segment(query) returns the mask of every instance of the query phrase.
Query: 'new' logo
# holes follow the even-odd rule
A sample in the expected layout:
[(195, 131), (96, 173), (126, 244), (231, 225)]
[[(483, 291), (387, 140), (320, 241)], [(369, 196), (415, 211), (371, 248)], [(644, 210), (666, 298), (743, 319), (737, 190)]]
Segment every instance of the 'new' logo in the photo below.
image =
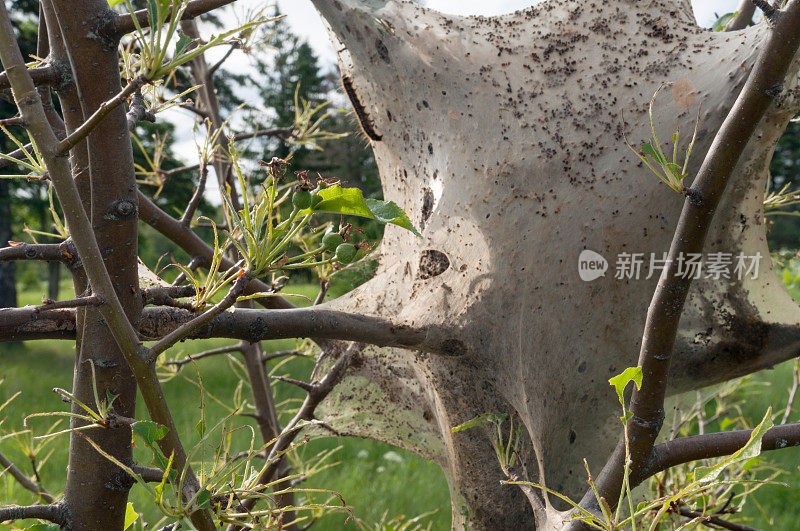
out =
[(591, 250), (582, 250), (579, 256), (578, 265), (578, 270), (580, 278), (584, 281), (592, 281), (604, 275), (608, 268), (608, 262), (603, 256)]

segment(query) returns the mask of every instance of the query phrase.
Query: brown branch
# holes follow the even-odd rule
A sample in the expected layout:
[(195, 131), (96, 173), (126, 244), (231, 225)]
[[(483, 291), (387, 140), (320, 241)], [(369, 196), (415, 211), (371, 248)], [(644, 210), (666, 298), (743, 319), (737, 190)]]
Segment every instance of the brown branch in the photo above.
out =
[[(149, 27), (149, 19), (147, 9), (143, 9), (134, 12), (132, 15), (129, 13), (117, 15), (112, 21), (110, 34), (118, 39), (136, 29), (133, 18), (134, 16), (142, 28)], [(182, 20), (190, 19), (209, 12), (234, 2), (236, 0), (190, 0), (183, 14)]]
[[(642, 480), (655, 474), (681, 464), (704, 459), (709, 459), (731, 455), (743, 447), (749, 440), (753, 430), (738, 430), (727, 432), (720, 432), (679, 438), (656, 445), (653, 449), (651, 463), (641, 472)], [(762, 439), (761, 452), (777, 450), (790, 447), (800, 446), (800, 422), (775, 426), (766, 432)]]
[(237, 134), (233, 136), (234, 141), (239, 141), (261, 137), (267, 136), (270, 137), (275, 137), (283, 139), (292, 135), (295, 131), (294, 127), (276, 127), (278, 128), (262, 129), (249, 132)]
[(182, 324), (172, 331), (165, 335), (149, 348), (148, 361), (152, 363), (165, 351), (179, 341), (187, 337), (194, 331), (202, 327), (231, 307), (242, 293), (250, 279), (248, 274), (242, 271), (231, 287), (229, 291), (222, 300), (201, 315), (195, 317), (189, 321)]
[(175, 286), (164, 286), (142, 289), (141, 292), (144, 305), (159, 305), (174, 306), (174, 299), (194, 296), (196, 293), (194, 286), (184, 285), (179, 285)]
[(32, 519), (32, 518), (45, 520), (62, 526), (66, 525), (67, 520), (65, 513), (66, 508), (58, 504), (48, 505), (16, 506), (0, 508), (0, 522), (4, 522), (23, 519)]
[(167, 170), (161, 172), (162, 175), (168, 178), (174, 175), (185, 172), (194, 171), (200, 168), (200, 163), (195, 163), (197, 164), (186, 165), (171, 169)]
[(300, 351), (296, 350), (284, 350), (282, 351), (277, 351), (262, 355), (261, 358), (261, 363), (264, 364), (271, 360), (276, 359), (283, 357), (306, 357), (306, 354)]
[(186, 103), (180, 104), (180, 108), (187, 110), (195, 114), (202, 119), (209, 119), (209, 114), (205, 111), (196, 106)]
[(0, 341), (20, 341), (40, 339), (63, 339), (74, 340), (76, 335), (76, 310), (55, 310), (35, 311), (35, 307), (28, 306), (21, 308), (6, 308), (0, 309)]
[(176, 366), (180, 370), (185, 365), (194, 361), (213, 356), (235, 352), (239, 351), (243, 348), (242, 343), (237, 343), (237, 344), (225, 346), (213, 349), (210, 349), (197, 354), (190, 355), (180, 360), (173, 360), (165, 362), (165, 365), (169, 365)]
[[(7, 154), (10, 157), (18, 159), (25, 156), (25, 152), (21, 148), (13, 151)], [(14, 162), (4, 158), (0, 160), (0, 168), (6, 167), (14, 164)], [(32, 144), (29, 143), (24, 146), (24, 148), (29, 154), (32, 149)]]
[[(344, 376), (347, 370), (359, 354), (358, 346), (352, 344), (346, 351), (342, 353), (324, 377), (313, 385), (297, 413), (282, 431), (272, 447), (267, 460), (269, 464), (258, 478), (258, 485), (266, 485), (271, 481), (278, 471), (281, 463), (280, 455), (290, 446), (301, 430), (297, 428), (300, 423), (312, 420), (317, 406), (325, 399)], [(242, 506), (247, 511), (251, 510), (260, 499), (258, 496), (242, 499)], [(228, 526), (227, 531), (234, 531), (241, 528), (232, 524)]]
[[(654, 444), (663, 422), (667, 377), (678, 326), (692, 279), (677, 274), (678, 256), (702, 252), (713, 216), (735, 167), (764, 114), (782, 90), (784, 80), (800, 44), (800, 1), (792, 0), (775, 20), (754, 68), (738, 98), (716, 135), (691, 188), (685, 191), (686, 198), (670, 248), (667, 265), (662, 274), (648, 310), (639, 359), (643, 374), (642, 388), (632, 394), (630, 410), (633, 414), (628, 423), (632, 484), (642, 481), (642, 474), (651, 458)], [(624, 480), (625, 440), (621, 441), (597, 479), (599, 495), (609, 500), (616, 500)], [(597, 508), (593, 492), (588, 491), (581, 502), (584, 507)]]
[(155, 468), (138, 465), (133, 465), (135, 466), (130, 467), (132, 471), (140, 476), (145, 482), (154, 483), (160, 483), (163, 479), (163, 472), (160, 468)]
[(156, 122), (156, 116), (154, 111), (147, 109), (141, 92), (138, 88), (132, 96), (129, 110), (126, 116), (128, 130), (133, 132), (138, 122), (143, 121), (154, 123)]
[(124, 102), (133, 94), (141, 88), (147, 81), (143, 76), (138, 76), (132, 80), (115, 96), (101, 105), (83, 124), (70, 134), (63, 140), (58, 143), (56, 149), (59, 154), (63, 154), (67, 152), (90, 134), (91, 132), (111, 111)]
[(104, 298), (94, 295), (84, 297), (80, 297), (72, 299), (59, 301), (47, 300), (43, 302), (43, 304), (34, 307), (34, 312), (39, 312), (47, 310), (52, 310), (70, 308), (74, 308), (90, 306), (97, 306), (104, 303)]
[(38, 496), (43, 500), (49, 503), (55, 502), (55, 497), (50, 494), (42, 485), (27, 476), (2, 453), (0, 451), (0, 467), (3, 467), (0, 471), (0, 476), (4, 471), (9, 473), (22, 487)]
[[(463, 345), (453, 339), (447, 331), (438, 326), (414, 327), (396, 323), (382, 317), (361, 315), (327, 309), (324, 304), (316, 307), (281, 310), (269, 310), (237, 308), (233, 311), (223, 313), (193, 331), (187, 338), (223, 338), (238, 339), (254, 342), (265, 340), (310, 337), (333, 340), (355, 341), (381, 346), (397, 346), (441, 355), (454, 356), (463, 354)], [(170, 333), (195, 317), (192, 313), (174, 308), (160, 307), (144, 308), (139, 328), (143, 338), (158, 338)]]
[(738, 31), (746, 28), (752, 24), (752, 20), (754, 15), (756, 6), (751, 0), (741, 0), (737, 10), (738, 14), (728, 26), (727, 31)]
[(23, 260), (55, 261), (64, 263), (69, 269), (73, 270), (80, 267), (80, 260), (77, 255), (77, 251), (70, 240), (66, 240), (59, 244), (33, 244), (25, 243), (9, 247), (0, 248), (0, 262)]
[[(226, 338), (253, 342), (276, 339), (303, 338), (317, 338), (316, 341), (333, 340), (353, 341), (387, 347), (391, 346), (402, 347), (445, 356), (458, 356), (464, 354), (462, 345), (445, 330), (437, 326), (414, 327), (395, 323), (382, 317), (355, 314), (328, 309), (322, 306), (281, 310), (270, 310), (238, 308), (231, 312), (224, 312), (192, 329), (185, 339)], [(0, 342), (47, 338), (54, 339), (75, 339), (75, 310), (48, 310), (36, 312), (34, 307), (0, 309)], [(142, 316), (138, 324), (141, 340), (163, 338), (196, 319), (198, 314), (186, 310), (169, 307), (148, 307), (143, 309)], [(263, 356), (262, 361), (285, 355), (301, 355), (290, 351)], [(181, 335), (187, 330), (181, 329)]]
[(699, 511), (694, 511), (685, 506), (680, 506), (677, 511), (680, 515), (688, 518), (695, 519), (699, 522), (710, 527), (717, 527), (737, 531), (759, 531), (758, 529), (748, 526), (728, 521), (713, 515), (708, 515)]
[(205, 163), (201, 165), (200, 177), (192, 197), (179, 221), (183, 227), (188, 229), (201, 201), (205, 191), (208, 174), (208, 167)]
[(242, 45), (237, 41), (235, 41), (230, 44), (229, 48), (226, 52), (215, 64), (208, 68), (207, 75), (207, 82), (213, 82), (213, 77), (216, 72), (224, 63), (230, 57), (234, 50), (238, 49)]
[[(63, 82), (61, 71), (52, 64), (46, 64), (46, 65), (28, 69), (28, 72), (32, 80), (36, 86), (49, 86), (58, 85)], [(0, 90), (5, 90), (10, 88), (10, 84), (7, 73), (5, 71), (0, 73)]]

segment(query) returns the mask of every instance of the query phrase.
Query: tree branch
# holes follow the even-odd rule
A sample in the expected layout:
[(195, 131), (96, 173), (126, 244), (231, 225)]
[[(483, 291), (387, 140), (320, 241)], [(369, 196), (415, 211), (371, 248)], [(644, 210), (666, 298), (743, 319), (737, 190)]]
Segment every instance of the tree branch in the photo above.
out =
[[(254, 342), (264, 340), (309, 337), (361, 342), (381, 346), (396, 346), (449, 356), (460, 355), (463, 345), (452, 339), (448, 333), (437, 326), (414, 327), (395, 323), (382, 317), (368, 316), (327, 309), (324, 304), (316, 307), (281, 310), (270, 310), (237, 308), (233, 311), (222, 313), (209, 322), (195, 329), (188, 337), (193, 338), (225, 338), (238, 339)], [(140, 329), (143, 338), (155, 338), (162, 337), (193, 319), (195, 315), (186, 311), (168, 307), (156, 308), (151, 307), (143, 310)]]
[(202, 199), (205, 190), (208, 174), (208, 167), (206, 164), (202, 164), (198, 183), (184, 213), (179, 221), (184, 228), (189, 229), (193, 218)]
[(179, 341), (183, 339), (196, 330), (210, 322), (216, 317), (229, 308), (234, 304), (243, 291), (250, 278), (243, 270), (235, 281), (229, 291), (222, 300), (201, 315), (195, 317), (189, 321), (184, 323), (158, 340), (149, 350), (149, 362), (154, 363), (158, 357), (162, 353)]
[[(297, 426), (302, 422), (312, 420), (317, 406), (325, 399), (340, 381), (358, 354), (358, 346), (352, 344), (339, 357), (328, 372), (321, 380), (313, 385), (313, 389), (309, 392), (297, 413), (282, 431), (270, 451), (266, 467), (261, 473), (258, 479), (258, 485), (265, 485), (269, 483), (277, 472), (281, 462), (278, 456), (288, 448), (300, 432)], [(251, 510), (260, 499), (256, 496), (242, 500), (242, 505), (246, 512)], [(241, 528), (232, 524), (228, 526), (227, 531), (235, 531)]]
[[(237, 308), (233, 311), (223, 312), (207, 322), (193, 328), (185, 339), (226, 338), (255, 342), (265, 340), (307, 337), (322, 340), (334, 340), (353, 341), (387, 347), (394, 346), (447, 356), (462, 356), (464, 346), (437, 325), (416, 327), (395, 323), (382, 317), (361, 315), (332, 310), (321, 305), (316, 307), (281, 310), (269, 310)], [(0, 341), (15, 341), (40, 338), (71, 339), (75, 338), (75, 310), (55, 310), (35, 311), (35, 306), (0, 310)], [(138, 325), (142, 340), (164, 338), (198, 317), (196, 313), (171, 307), (146, 307)], [(293, 355), (293, 350), (279, 355)], [(268, 354), (263, 360), (272, 359)]]
[[(28, 69), (28, 72), (32, 80), (36, 86), (49, 85), (57, 85), (62, 82), (61, 71), (52, 64), (46, 64), (46, 65)], [(10, 88), (10, 84), (7, 73), (5, 71), (0, 73), (0, 90), (4, 90)]]
[(727, 31), (738, 31), (744, 29), (752, 24), (752, 20), (754, 15), (756, 6), (751, 0), (741, 0), (737, 9), (738, 13), (737, 15), (728, 27)]
[(130, 468), (135, 473), (140, 475), (145, 482), (156, 483), (160, 483), (163, 479), (163, 472), (160, 468), (155, 468), (138, 465), (135, 465)]
[(38, 496), (43, 500), (47, 502), (52, 503), (56, 499), (44, 487), (27, 476), (0, 451), (0, 466), (12, 476), (22, 487)]
[(237, 343), (237, 344), (225, 346), (213, 349), (210, 349), (197, 354), (191, 355), (179, 360), (173, 360), (165, 362), (165, 365), (169, 365), (176, 366), (180, 370), (185, 365), (194, 361), (213, 356), (241, 351), (243, 347), (242, 343)]
[[(143, 9), (134, 12), (132, 16), (130, 13), (117, 15), (113, 20), (111, 35), (118, 39), (136, 29), (133, 18), (134, 16), (142, 28), (149, 27), (149, 19), (147, 9)], [(234, 2), (236, 0), (190, 0), (183, 14), (182, 20), (190, 19), (209, 12)]]
[(142, 87), (148, 81), (142, 76), (138, 76), (132, 80), (115, 96), (103, 104), (78, 128), (70, 134), (65, 139), (58, 143), (56, 149), (58, 154), (64, 154), (90, 134), (100, 121), (118, 106), (125, 102), (128, 98)]
[[(656, 445), (653, 449), (651, 462), (642, 472), (642, 480), (655, 474), (681, 464), (699, 460), (727, 456), (732, 454), (744, 447), (750, 438), (753, 430), (738, 430), (734, 431), (713, 433), (679, 438)], [(771, 451), (800, 445), (800, 423), (792, 423), (773, 427), (765, 433), (762, 439), (761, 452)]]
[(59, 244), (34, 244), (24, 243), (10, 247), (0, 248), (0, 263), (9, 261), (24, 260), (58, 261), (64, 263), (70, 269), (74, 269), (80, 266), (80, 260), (77, 255), (77, 251), (69, 239)]
[(701, 523), (708, 525), (736, 531), (759, 531), (758, 529), (748, 526), (727, 521), (714, 515), (708, 515), (699, 511), (693, 511), (685, 506), (680, 506), (677, 511), (680, 515), (688, 518), (695, 519)]
[[(670, 248), (667, 265), (663, 270), (648, 311), (639, 360), (644, 375), (641, 389), (633, 392), (630, 409), (633, 414), (628, 423), (631, 460), (631, 477), (633, 485), (642, 480), (641, 475), (649, 460), (664, 417), (663, 405), (666, 392), (667, 376), (678, 327), (692, 279), (678, 273), (678, 256), (702, 252), (711, 221), (735, 166), (766, 111), (782, 90), (784, 81), (800, 43), (800, 1), (792, 0), (776, 20), (752, 72), (734, 105), (716, 135), (691, 188), (686, 191), (686, 198)], [(625, 440), (621, 441), (597, 479), (598, 493), (607, 500), (616, 500), (624, 480)], [(581, 503), (585, 508), (596, 508), (595, 494), (588, 490)]]
[(33, 518), (45, 520), (59, 525), (64, 526), (67, 520), (64, 514), (64, 507), (58, 504), (48, 505), (16, 506), (0, 508), (0, 522), (4, 522), (23, 519), (29, 519)]

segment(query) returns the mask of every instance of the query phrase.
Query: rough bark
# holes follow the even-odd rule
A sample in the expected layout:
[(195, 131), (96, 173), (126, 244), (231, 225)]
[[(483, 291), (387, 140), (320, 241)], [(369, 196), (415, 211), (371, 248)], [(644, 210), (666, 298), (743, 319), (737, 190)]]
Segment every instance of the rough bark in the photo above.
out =
[[(124, 107), (116, 107), (71, 154), (72, 170), (117, 294), (130, 319), (136, 320), (141, 310), (141, 298), (138, 293), (137, 254), (137, 191), (133, 171), (133, 158)], [(121, 91), (116, 48), (113, 43), (105, 42), (91, 31), (99, 21), (112, 16), (106, 2), (99, 0), (77, 3), (59, 0), (45, 1), (53, 28), (50, 38), (52, 48), (59, 38), (63, 50), (61, 59), (68, 61), (74, 85), (59, 92), (68, 135), (72, 132), (104, 102)], [(69, 509), (74, 529), (121, 529), (124, 518), (127, 496), (131, 483), (126, 474), (108, 460), (98, 458), (98, 452), (83, 438), (73, 434), (70, 440), (70, 452), (64, 502)], [(124, 417), (135, 417), (136, 383), (122, 353), (97, 309), (87, 307), (83, 317), (73, 379), (73, 393), (84, 403), (93, 404), (92, 364), (97, 377), (96, 385), (101, 398), (108, 392), (117, 397), (114, 403), (116, 412)], [(123, 462), (132, 462), (130, 428), (124, 426), (113, 430), (93, 430), (87, 434), (107, 452)], [(84, 283), (75, 287), (86, 289)]]
[[(13, 262), (0, 263), (0, 308), (12, 308), (17, 306), (17, 300), (15, 266)], [(0, 246), (5, 247), (12, 238), (10, 200), (11, 196), (9, 182), (8, 180), (0, 179)]]
[[(676, 126), (683, 132), (680, 153), (685, 151), (699, 106), (685, 104), (694, 94), (702, 105), (699, 130), (688, 173), (694, 175), (716, 132), (741, 89), (767, 29), (764, 25), (733, 33), (717, 34), (697, 27), (688, 2), (547, 2), (508, 16), (467, 18), (440, 14), (414, 4), (377, 0), (314, 0), (330, 26), (343, 73), (349, 77), (378, 140), (372, 142), (387, 198), (398, 202), (424, 231), (422, 240), (389, 227), (381, 247), (382, 264), (375, 279), (333, 305), (392, 318), (420, 327), (435, 323), (461, 343), (459, 358), (428, 357), (405, 349), (370, 348), (327, 402), (325, 418), (337, 431), (389, 441), (433, 459), (443, 467), (450, 481), (455, 526), (468, 522), (477, 529), (547, 527), (555, 522), (537, 522), (523, 494), (498, 484), (503, 476), (487, 435), (476, 429), (452, 434), (449, 428), (485, 412), (515, 413), (526, 426), (532, 449), (526, 467), (532, 479), (578, 498), (586, 488), (581, 458), (599, 469), (617, 441), (616, 399), (606, 380), (636, 362), (647, 308), (657, 279), (614, 280), (613, 262), (619, 253), (666, 253), (684, 200), (651, 174), (624, 145), (621, 111), (625, 112), (628, 137), (640, 144), (648, 138), (647, 103), (662, 83), (684, 81), (663, 91), (654, 108), (657, 133), (665, 144)], [(758, 279), (695, 280), (681, 322), (670, 378), (670, 393), (694, 389), (764, 368), (793, 356), (800, 342), (800, 312), (772, 272), (762, 220), (764, 177), (775, 143), (798, 106), (796, 64), (785, 87), (775, 87), (775, 101), (747, 147), (710, 230), (706, 251), (761, 256)], [(610, 272), (593, 282), (582, 282), (577, 271), (578, 254), (588, 248), (612, 261)]]

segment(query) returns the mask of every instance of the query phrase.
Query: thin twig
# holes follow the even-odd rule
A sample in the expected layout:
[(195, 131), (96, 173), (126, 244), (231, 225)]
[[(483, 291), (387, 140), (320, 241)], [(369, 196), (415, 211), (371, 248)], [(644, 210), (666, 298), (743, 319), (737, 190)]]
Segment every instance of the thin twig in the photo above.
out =
[(192, 197), (184, 212), (184, 213), (179, 221), (184, 227), (189, 228), (192, 220), (202, 199), (203, 195), (205, 191), (208, 174), (208, 167), (204, 162), (200, 169), (200, 176)]
[(758, 529), (748, 526), (728, 521), (713, 515), (707, 515), (699, 511), (694, 511), (685, 506), (680, 506), (677, 511), (682, 516), (693, 519), (705, 525), (709, 525), (711, 527), (717, 527), (737, 531), (759, 531)]
[(240, 48), (240, 43), (237, 41), (233, 41), (224, 55), (215, 64), (208, 68), (206, 76), (207, 77), (206, 82), (209, 83), (213, 83), (213, 75), (231, 55), (234, 50)]
[(796, 358), (793, 365), (793, 383), (790, 390), (786, 408), (782, 417), (781, 424), (786, 424), (788, 421), (793, 409), (793, 405), (799, 388), (800, 388), (800, 359)]
[(2, 468), (0, 475), (4, 472), (8, 472), (22, 487), (38, 496), (43, 500), (49, 503), (55, 501), (55, 497), (50, 494), (39, 482), (33, 480), (26, 475), (0, 451), (0, 465)]
[(187, 356), (185, 358), (178, 360), (173, 360), (165, 362), (165, 365), (171, 365), (177, 367), (179, 371), (186, 364), (205, 358), (218, 355), (241, 351), (242, 347), (242, 343), (237, 343), (235, 344), (207, 350), (200, 353)]
[[(315, 384), (313, 391), (308, 393), (303, 403), (295, 416), (284, 428), (272, 447), (267, 462), (270, 463), (263, 471), (258, 479), (258, 485), (266, 485), (272, 480), (279, 468), (281, 460), (276, 458), (288, 448), (298, 435), (301, 430), (296, 429), (301, 422), (312, 420), (317, 407), (328, 395), (343, 378), (347, 370), (358, 355), (360, 348), (356, 345), (351, 345), (336, 361), (331, 368), (319, 382)], [(252, 509), (261, 497), (249, 497), (242, 501), (243, 508), (248, 511)], [(242, 528), (232, 524), (228, 526), (227, 531), (236, 531)]]
[[(130, 13), (117, 15), (112, 22), (112, 31), (109, 33), (118, 39), (136, 29), (133, 18), (134, 16), (141, 28), (149, 27), (149, 20), (147, 8), (133, 12), (132, 16)], [(190, 19), (234, 2), (236, 0), (192, 0), (188, 2), (183, 14), (182, 20)], [(167, 19), (172, 15), (170, 14)]]
[(91, 133), (98, 123), (114, 109), (125, 101), (133, 94), (141, 88), (147, 81), (143, 76), (137, 76), (126, 85), (121, 92), (100, 106), (83, 124), (70, 134), (63, 140), (58, 143), (56, 149), (59, 154), (64, 154)]
[(306, 357), (307, 355), (301, 351), (297, 350), (284, 350), (282, 351), (277, 351), (262, 355), (261, 360), (262, 364), (266, 363), (271, 360), (276, 359), (283, 357)]
[(80, 297), (68, 300), (58, 301), (48, 300), (44, 300), (42, 304), (34, 307), (34, 311), (38, 312), (46, 310), (51, 310), (69, 308), (74, 308), (92, 306), (97, 306), (104, 303), (104, 299), (95, 295), (84, 297)]
[(153, 362), (157, 359), (159, 355), (179, 341), (187, 337), (194, 331), (208, 323), (223, 312), (232, 306), (243, 292), (250, 279), (249, 275), (243, 271), (234, 282), (228, 293), (220, 302), (202, 314), (191, 320), (181, 325), (177, 328), (157, 341), (149, 350), (149, 362)]

